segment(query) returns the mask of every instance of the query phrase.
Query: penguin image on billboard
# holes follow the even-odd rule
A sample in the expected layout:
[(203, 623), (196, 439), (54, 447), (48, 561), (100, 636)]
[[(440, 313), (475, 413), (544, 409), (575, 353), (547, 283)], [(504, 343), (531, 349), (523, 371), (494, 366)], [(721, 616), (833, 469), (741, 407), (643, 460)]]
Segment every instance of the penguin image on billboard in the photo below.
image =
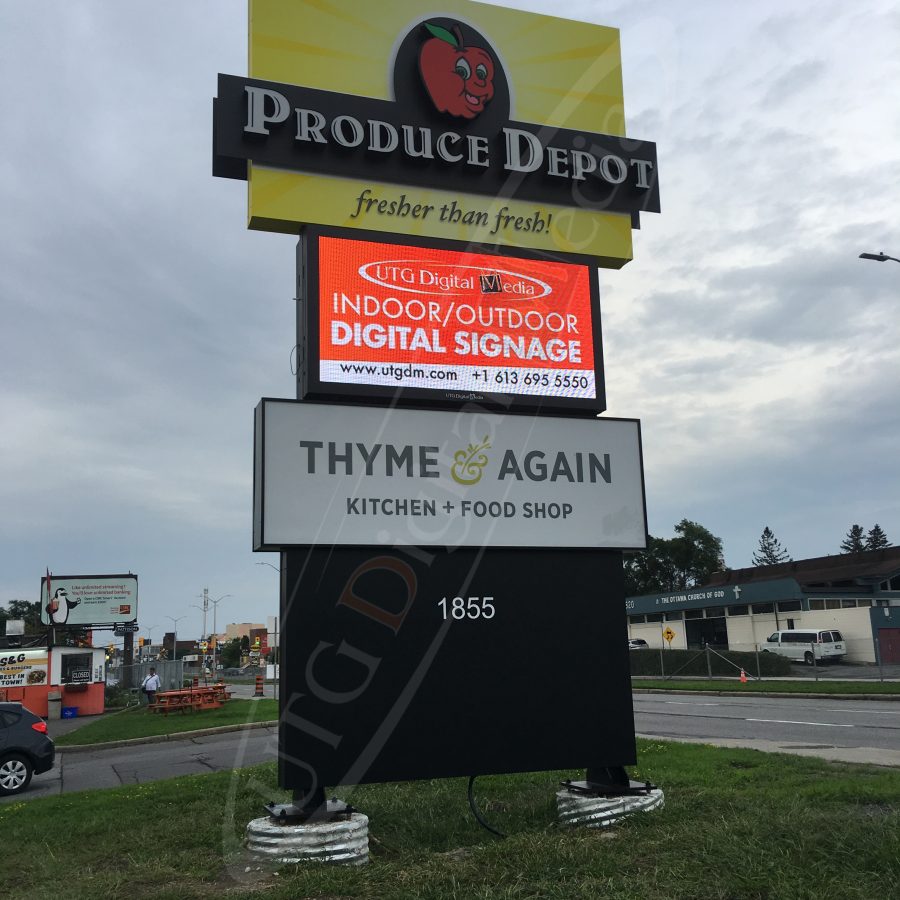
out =
[(80, 600), (69, 600), (67, 592), (65, 588), (57, 588), (53, 596), (47, 604), (46, 609), (51, 624), (58, 625), (66, 624), (70, 610), (79, 605)]

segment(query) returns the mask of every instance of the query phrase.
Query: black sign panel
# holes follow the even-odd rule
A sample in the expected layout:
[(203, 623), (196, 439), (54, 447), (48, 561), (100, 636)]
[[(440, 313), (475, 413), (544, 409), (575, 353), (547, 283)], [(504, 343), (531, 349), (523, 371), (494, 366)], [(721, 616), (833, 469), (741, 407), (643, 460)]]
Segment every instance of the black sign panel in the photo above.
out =
[(627, 647), (621, 553), (574, 550), (460, 550), (456, 552), (323, 547), (282, 553), (281, 715), (279, 781), (282, 787), (304, 792), (333, 785), (510, 772), (628, 765), (636, 762)]
[(214, 109), (214, 176), (247, 179), (246, 160), (267, 167), (346, 177), (365, 177), (385, 182), (572, 206), (589, 210), (625, 213), (660, 212), (656, 149), (652, 142), (509, 120), (498, 125), (485, 121), (441, 123), (406, 104), (242, 77), (220, 74)]

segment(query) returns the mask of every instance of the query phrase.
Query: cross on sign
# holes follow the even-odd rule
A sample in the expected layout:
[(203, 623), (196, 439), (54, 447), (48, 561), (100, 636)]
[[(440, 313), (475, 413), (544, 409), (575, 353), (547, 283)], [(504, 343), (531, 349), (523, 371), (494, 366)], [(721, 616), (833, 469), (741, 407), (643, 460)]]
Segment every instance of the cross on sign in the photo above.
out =
[(736, 600), (739, 600), (741, 592), (741, 587), (737, 585), (733, 587), (733, 589), (734, 595)]

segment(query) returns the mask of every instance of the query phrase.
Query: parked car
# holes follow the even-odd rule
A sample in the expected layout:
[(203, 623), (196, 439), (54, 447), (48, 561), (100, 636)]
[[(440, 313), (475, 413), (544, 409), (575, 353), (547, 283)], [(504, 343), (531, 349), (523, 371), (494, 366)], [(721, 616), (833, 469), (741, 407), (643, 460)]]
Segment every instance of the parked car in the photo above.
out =
[(808, 665), (813, 665), (814, 661), (840, 661), (846, 653), (846, 644), (840, 632), (836, 630), (803, 630), (795, 629), (774, 632), (761, 646), (762, 652), (771, 652)]
[(649, 649), (649, 646), (646, 640), (642, 639), (628, 639), (628, 649), (631, 650), (645, 649)]
[(10, 795), (19, 793), (27, 788), (33, 776), (50, 770), (54, 766), (55, 750), (54, 744), (47, 734), (47, 725), (43, 720), (18, 703), (0, 702), (0, 795)]

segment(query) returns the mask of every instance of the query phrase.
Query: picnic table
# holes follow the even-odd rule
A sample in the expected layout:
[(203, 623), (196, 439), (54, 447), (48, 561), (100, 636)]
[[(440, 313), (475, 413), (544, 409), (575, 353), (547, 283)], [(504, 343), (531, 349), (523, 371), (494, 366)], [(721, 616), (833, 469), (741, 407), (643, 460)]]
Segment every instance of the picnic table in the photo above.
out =
[(183, 713), (188, 712), (219, 708), (230, 698), (231, 694), (223, 683), (201, 687), (195, 687), (161, 692), (157, 692), (155, 702), (147, 706), (148, 710), (154, 712), (160, 712), (167, 716), (169, 712), (179, 711)]

